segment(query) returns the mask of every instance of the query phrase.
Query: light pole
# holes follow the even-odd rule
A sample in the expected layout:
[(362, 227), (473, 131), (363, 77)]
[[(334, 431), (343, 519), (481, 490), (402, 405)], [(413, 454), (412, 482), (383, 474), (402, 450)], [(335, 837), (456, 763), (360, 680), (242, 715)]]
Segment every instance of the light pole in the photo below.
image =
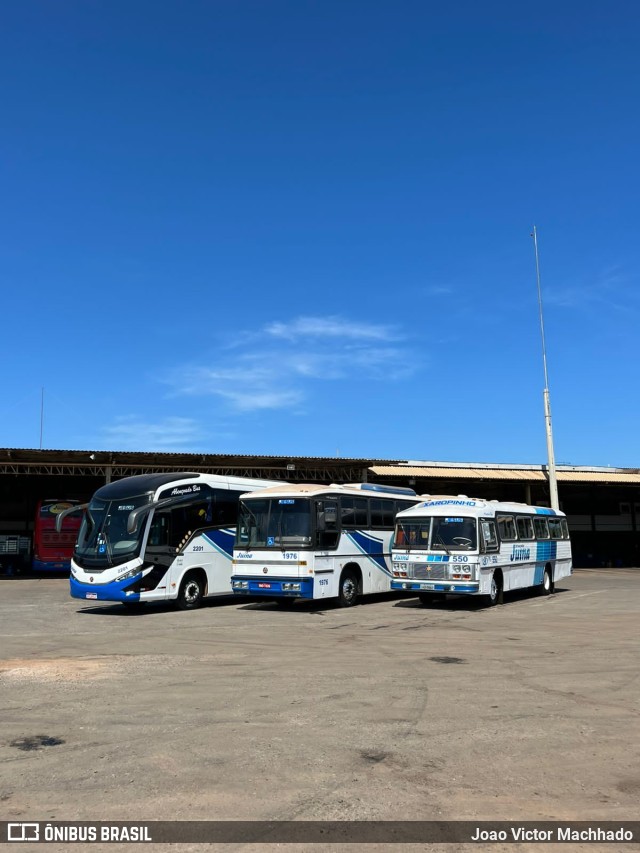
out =
[(540, 278), (539, 260), (536, 228), (534, 224), (532, 235), (534, 243), (540, 324), (545, 385), (543, 393), (548, 461), (548, 471), (551, 508), (558, 510), (559, 506), (552, 428), (546, 351)]

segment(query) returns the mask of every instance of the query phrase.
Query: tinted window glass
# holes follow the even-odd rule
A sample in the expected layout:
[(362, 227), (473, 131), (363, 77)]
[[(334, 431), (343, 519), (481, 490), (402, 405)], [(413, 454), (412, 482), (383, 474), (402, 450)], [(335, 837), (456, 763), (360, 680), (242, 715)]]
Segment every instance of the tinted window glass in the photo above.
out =
[(500, 539), (503, 541), (515, 540), (517, 537), (515, 523), (513, 517), (509, 516), (501, 516), (497, 518), (497, 522)]
[(518, 535), (520, 539), (534, 539), (532, 518), (520, 516), (516, 518)]
[(547, 524), (547, 518), (537, 517), (533, 519), (534, 525), (535, 539), (549, 539), (549, 534)]
[(552, 539), (563, 539), (562, 528), (562, 523), (560, 518), (549, 518), (548, 521), (549, 534)]
[(392, 499), (370, 499), (371, 526), (374, 528), (385, 528), (389, 529), (393, 527), (395, 519), (395, 503)]
[(351, 528), (355, 527), (364, 528), (368, 526), (367, 511), (367, 500), (363, 498), (340, 497), (341, 518), (343, 527)]
[(384, 526), (383, 505), (384, 501), (380, 499), (371, 499), (370, 502), (371, 528), (380, 528)]

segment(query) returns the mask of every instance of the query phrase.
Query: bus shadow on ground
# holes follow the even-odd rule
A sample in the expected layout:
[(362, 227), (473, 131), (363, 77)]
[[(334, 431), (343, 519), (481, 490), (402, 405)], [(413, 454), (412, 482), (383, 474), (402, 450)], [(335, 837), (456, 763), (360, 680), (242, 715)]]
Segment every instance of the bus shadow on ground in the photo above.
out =
[(147, 615), (161, 614), (169, 612), (188, 616), (194, 612), (230, 606), (238, 603), (233, 595), (227, 596), (218, 596), (206, 599), (202, 603), (199, 608), (182, 610), (178, 608), (173, 600), (152, 602), (134, 603), (127, 604), (120, 602), (104, 602), (96, 604), (87, 602), (88, 606), (80, 607), (76, 612), (81, 615), (128, 617), (137, 617)]
[(299, 612), (306, 612), (312, 615), (324, 615), (324, 611), (351, 611), (360, 607), (387, 602), (394, 603), (398, 601), (398, 593), (391, 592), (373, 594), (361, 597), (355, 608), (344, 608), (340, 606), (337, 598), (321, 599), (298, 599), (294, 598), (270, 599), (260, 598), (244, 605), (238, 609), (245, 610), (284, 612), (295, 610)]
[[(424, 611), (435, 610), (464, 611), (474, 612), (493, 609), (483, 597), (448, 594), (440, 596), (428, 604), (424, 604), (416, 597), (408, 596), (402, 600), (396, 602), (393, 606), (403, 608), (416, 609)], [(510, 606), (529, 601), (542, 601), (547, 600), (551, 601), (554, 597), (571, 591), (567, 588), (556, 587), (554, 592), (548, 596), (543, 596), (535, 590), (527, 589), (513, 591), (505, 593), (503, 603), (497, 606)]]

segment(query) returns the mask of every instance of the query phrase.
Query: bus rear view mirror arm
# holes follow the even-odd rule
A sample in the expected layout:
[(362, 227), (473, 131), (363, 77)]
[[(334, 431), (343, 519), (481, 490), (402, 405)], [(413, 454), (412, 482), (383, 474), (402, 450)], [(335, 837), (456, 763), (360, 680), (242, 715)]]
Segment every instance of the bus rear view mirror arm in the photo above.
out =
[(75, 512), (82, 510), (86, 510), (89, 505), (87, 502), (86, 504), (78, 505), (76, 504), (68, 508), (57, 514), (56, 519), (55, 526), (56, 532), (60, 533), (62, 528), (62, 520), (67, 516)]

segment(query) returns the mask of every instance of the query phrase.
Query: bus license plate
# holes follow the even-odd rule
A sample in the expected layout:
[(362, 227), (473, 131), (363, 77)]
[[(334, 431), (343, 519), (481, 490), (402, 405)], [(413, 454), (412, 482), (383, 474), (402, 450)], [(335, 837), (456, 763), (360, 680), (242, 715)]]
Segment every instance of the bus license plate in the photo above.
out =
[(97, 594), (95, 593), (86, 593), (85, 598), (88, 599), (97, 599)]
[(271, 587), (271, 583), (260, 582), (258, 585), (259, 588), (270, 589)]
[(423, 588), (427, 589), (428, 590), (432, 590), (435, 588), (434, 584), (425, 584)]

